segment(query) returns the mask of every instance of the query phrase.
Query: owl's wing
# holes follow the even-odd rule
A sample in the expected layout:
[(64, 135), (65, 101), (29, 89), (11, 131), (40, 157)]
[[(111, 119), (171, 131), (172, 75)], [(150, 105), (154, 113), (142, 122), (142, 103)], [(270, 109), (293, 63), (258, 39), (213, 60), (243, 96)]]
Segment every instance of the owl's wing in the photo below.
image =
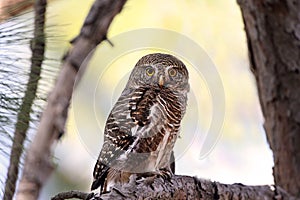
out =
[(121, 96), (113, 108), (107, 120), (105, 129), (104, 138), (104, 143), (102, 148), (98, 159), (93, 171), (94, 180), (91, 189), (93, 190), (101, 186), (101, 192), (105, 184), (109, 169), (120, 156), (123, 153), (128, 149), (130, 145), (134, 142), (136, 138), (135, 134), (138, 129), (149, 123), (148, 117), (150, 113), (150, 107), (154, 104), (156, 92), (153, 90), (145, 88), (141, 88), (133, 90), (124, 90)]

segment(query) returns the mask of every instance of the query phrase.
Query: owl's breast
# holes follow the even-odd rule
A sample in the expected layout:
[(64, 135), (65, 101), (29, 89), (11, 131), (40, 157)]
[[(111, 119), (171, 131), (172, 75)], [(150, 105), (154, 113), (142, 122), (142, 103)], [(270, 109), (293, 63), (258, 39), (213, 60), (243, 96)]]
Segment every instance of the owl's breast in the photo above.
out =
[(181, 118), (181, 113), (178, 115), (172, 113), (179, 109), (179, 104), (170, 101), (159, 93), (156, 97), (155, 102), (149, 108), (149, 113), (148, 118), (149, 122), (146, 126), (141, 127), (137, 130), (136, 134), (139, 138), (137, 143), (135, 146), (135, 152), (140, 153), (145, 153), (151, 154), (149, 164), (155, 168), (157, 168), (157, 166), (164, 165), (169, 163), (170, 154), (173, 148), (179, 133), (179, 130)]
[[(168, 165), (171, 153), (179, 133), (180, 122), (183, 115), (180, 108), (181, 105), (177, 98), (170, 93), (163, 93), (160, 91), (149, 89), (147, 90), (136, 90), (135, 93), (139, 95), (132, 95), (129, 103), (130, 107), (128, 111), (119, 112), (119, 116), (116, 116), (120, 126), (122, 120), (126, 115), (126, 124), (127, 124), (131, 134), (135, 139), (129, 146), (125, 154), (119, 157), (122, 164), (122, 169), (130, 171), (135, 170), (139, 172), (150, 171), (155, 171)], [(142, 91), (139, 93), (136, 91)], [(124, 107), (123, 105), (119, 107)]]
[(179, 98), (172, 93), (168, 93), (167, 95), (161, 94), (163, 95), (158, 95), (157, 101), (157, 105), (155, 108), (158, 114), (153, 116), (157, 124), (156, 125), (159, 129), (155, 138), (159, 140), (158, 145), (155, 151), (156, 157), (154, 168), (157, 170), (169, 166), (170, 159), (171, 153), (174, 147), (176, 141), (178, 137), (180, 129), (180, 123), (184, 113), (181, 108), (181, 103), (179, 100)]

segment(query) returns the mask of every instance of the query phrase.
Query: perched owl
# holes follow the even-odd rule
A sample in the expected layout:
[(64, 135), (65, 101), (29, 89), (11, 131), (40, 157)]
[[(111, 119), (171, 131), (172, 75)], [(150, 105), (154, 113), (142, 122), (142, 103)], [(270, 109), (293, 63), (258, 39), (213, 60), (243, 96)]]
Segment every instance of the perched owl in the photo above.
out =
[(173, 174), (170, 168), (170, 160), (175, 142), (179, 135), (180, 124), (186, 110), (187, 100), (187, 94), (189, 90), (189, 85), (188, 81), (189, 77), (187, 69), (181, 61), (173, 56), (166, 54), (157, 53), (144, 56), (137, 63), (132, 71), (126, 86), (118, 100), (114, 106), (106, 122), (104, 133), (104, 142), (93, 173), (94, 179), (91, 188), (93, 190), (101, 186), (101, 193), (108, 191), (110, 187), (117, 183), (123, 184), (129, 182), (130, 175), (137, 174), (151, 173), (165, 177), (169, 177)]

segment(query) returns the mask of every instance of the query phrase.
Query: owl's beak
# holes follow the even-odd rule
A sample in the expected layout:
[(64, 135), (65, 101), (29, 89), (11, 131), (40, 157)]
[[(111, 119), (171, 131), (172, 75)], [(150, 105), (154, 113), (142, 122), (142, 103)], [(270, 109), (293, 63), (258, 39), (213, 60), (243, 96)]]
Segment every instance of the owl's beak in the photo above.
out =
[(159, 82), (158, 82), (160, 87), (162, 87), (164, 84), (164, 78), (161, 74), (159, 77)]

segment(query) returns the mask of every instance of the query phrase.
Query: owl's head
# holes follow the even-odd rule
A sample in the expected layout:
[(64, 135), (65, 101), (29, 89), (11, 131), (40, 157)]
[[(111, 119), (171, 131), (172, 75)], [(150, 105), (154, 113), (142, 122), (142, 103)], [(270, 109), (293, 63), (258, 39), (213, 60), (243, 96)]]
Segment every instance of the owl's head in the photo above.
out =
[(167, 54), (157, 53), (149, 54), (141, 58), (137, 63), (131, 73), (127, 86), (132, 88), (145, 87), (153, 87), (174, 89), (180, 92), (188, 92), (189, 88), (188, 79), (189, 77), (187, 69), (183, 62), (171, 55)]

